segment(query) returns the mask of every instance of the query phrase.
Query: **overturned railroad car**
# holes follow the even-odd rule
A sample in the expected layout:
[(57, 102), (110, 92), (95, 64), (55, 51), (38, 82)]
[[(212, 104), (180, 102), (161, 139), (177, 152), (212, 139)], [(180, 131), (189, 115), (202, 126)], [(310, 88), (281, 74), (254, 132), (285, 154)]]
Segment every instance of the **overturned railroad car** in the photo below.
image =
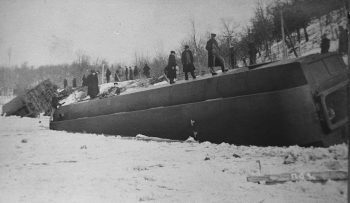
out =
[(304, 57), (249, 67), (240, 71), (233, 70), (211, 77), (205, 77), (190, 81), (184, 81), (174, 84), (111, 97), (80, 102), (60, 107), (56, 112), (53, 120), (50, 124), (50, 129), (77, 132), (99, 133), (109, 135), (133, 136), (140, 134), (155, 137), (178, 140), (186, 140), (190, 135), (200, 141), (208, 141), (216, 143), (224, 142), (239, 145), (278, 146), (301, 145), (327, 146), (344, 142), (348, 132), (347, 123), (347, 88), (348, 84), (347, 69), (341, 57), (333, 53), (323, 55), (317, 54)]

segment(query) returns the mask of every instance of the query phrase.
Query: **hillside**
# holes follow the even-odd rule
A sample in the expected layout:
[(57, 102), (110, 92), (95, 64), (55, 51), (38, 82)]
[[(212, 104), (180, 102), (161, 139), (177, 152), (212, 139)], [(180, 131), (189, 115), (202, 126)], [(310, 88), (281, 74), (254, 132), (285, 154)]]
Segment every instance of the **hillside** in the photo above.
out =
[[(344, 9), (335, 10), (328, 14), (316, 19), (313, 19), (307, 29), (309, 37), (309, 41), (306, 41), (304, 37), (302, 37), (300, 44), (296, 39), (296, 33), (291, 34), (298, 56), (304, 56), (316, 53), (320, 53), (320, 48), (321, 38), (322, 34), (326, 34), (331, 41), (329, 51), (334, 52), (338, 50), (339, 30), (339, 26), (346, 28), (347, 21), (346, 17), (346, 13)], [(271, 48), (272, 56), (272, 60), (278, 60), (282, 59), (282, 40), (273, 44)], [(262, 57), (258, 56), (257, 62), (260, 63), (271, 59), (264, 58), (265, 53), (262, 53)], [(295, 58), (292, 48), (288, 48), (288, 58)], [(301, 36), (305, 36), (304, 35), (302, 29), (301, 31)], [(347, 59), (343, 61), (347, 63)]]

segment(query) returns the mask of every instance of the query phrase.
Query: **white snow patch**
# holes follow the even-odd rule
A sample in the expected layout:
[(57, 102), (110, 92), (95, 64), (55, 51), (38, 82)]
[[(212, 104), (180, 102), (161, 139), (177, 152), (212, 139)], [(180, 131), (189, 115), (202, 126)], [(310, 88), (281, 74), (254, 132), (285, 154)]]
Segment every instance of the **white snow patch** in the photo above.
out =
[[(266, 185), (247, 182), (247, 175), (259, 174), (260, 169), (257, 163), (261, 162), (261, 174), (276, 174), (290, 172), (327, 171), (331, 168), (347, 171), (347, 145), (338, 145), (327, 148), (304, 148), (296, 146), (286, 147), (272, 147), (238, 146), (225, 143), (215, 144), (208, 142), (200, 143), (194, 142), (193, 138), (189, 138), (189, 142), (170, 142), (166, 139), (154, 140), (148, 140), (149, 136), (141, 135), (136, 136), (141, 139), (98, 135), (94, 134), (72, 133), (49, 130), (49, 117), (31, 118), (12, 117), (0, 117), (0, 202), (129, 202), (144, 201), (167, 202), (315, 202), (346, 202), (346, 192), (347, 182), (337, 181), (329, 181), (323, 184), (303, 181), (272, 185)], [(290, 154), (295, 155), (295, 162), (290, 164), (283, 164), (284, 157)]]
[(168, 81), (163, 81), (158, 83), (152, 84), (155, 86), (162, 86), (170, 83), (166, 82)]
[(60, 101), (60, 102), (62, 105), (63, 106), (68, 105), (74, 103), (76, 103), (78, 101), (88, 100), (90, 97), (88, 96), (86, 91), (75, 91), (66, 98)]

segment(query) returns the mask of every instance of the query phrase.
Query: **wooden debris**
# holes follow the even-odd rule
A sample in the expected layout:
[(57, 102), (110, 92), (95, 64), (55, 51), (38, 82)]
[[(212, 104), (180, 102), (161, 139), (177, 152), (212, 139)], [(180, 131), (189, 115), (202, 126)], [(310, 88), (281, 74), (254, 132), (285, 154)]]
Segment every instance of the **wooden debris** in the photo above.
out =
[(154, 77), (149, 79), (149, 83), (153, 85), (153, 84), (158, 83), (163, 81), (167, 81), (168, 83), (168, 80), (166, 76), (165, 75), (164, 73), (163, 75), (162, 75), (158, 77)]
[(261, 171), (262, 169), (260, 160), (257, 160), (256, 163), (258, 164), (259, 168), (259, 174), (261, 174)]
[(45, 80), (39, 84), (35, 87), (27, 91), (24, 95), (24, 100), (30, 116), (37, 116), (39, 113), (49, 111), (51, 110), (51, 102), (53, 95), (57, 88), (54, 84), (49, 81), (51, 80)]
[(99, 98), (105, 98), (111, 96), (118, 95), (123, 92), (126, 91), (126, 87), (119, 87), (115, 85), (115, 86), (109, 88), (107, 91), (100, 94), (99, 93)]
[(257, 183), (264, 182), (267, 184), (283, 183), (289, 181), (300, 181), (304, 180), (307, 181), (320, 182), (330, 180), (347, 180), (348, 178), (348, 173), (344, 171), (326, 171), (322, 172), (317, 172), (295, 173), (286, 173), (270, 175), (256, 176), (248, 176), (247, 179), (248, 182), (252, 182)]
[(51, 80), (45, 80), (33, 88), (25, 92), (26, 93), (15, 98), (3, 106), (3, 111), (7, 116), (12, 115), (35, 117), (36, 116), (43, 112), (51, 111), (51, 103), (52, 97), (57, 88), (58, 87), (49, 81)]
[(233, 156), (235, 158), (240, 158), (242, 157), (234, 153)]
[(292, 164), (296, 162), (297, 161), (297, 157), (293, 154), (288, 154), (288, 155), (284, 157), (283, 165), (284, 164)]

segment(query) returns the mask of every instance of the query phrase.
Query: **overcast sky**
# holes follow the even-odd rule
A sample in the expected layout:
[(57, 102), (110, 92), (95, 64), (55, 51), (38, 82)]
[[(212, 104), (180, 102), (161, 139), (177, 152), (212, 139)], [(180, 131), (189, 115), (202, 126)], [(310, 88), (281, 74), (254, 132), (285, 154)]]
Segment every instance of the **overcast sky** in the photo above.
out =
[(176, 49), (180, 46), (180, 42), (191, 32), (190, 19), (194, 19), (200, 33), (215, 32), (222, 30), (221, 18), (232, 19), (242, 25), (246, 25), (253, 14), (256, 0), (0, 0), (0, 64), (9, 64), (8, 52), (11, 52), (11, 65), (27, 62), (31, 65), (70, 63), (75, 60), (78, 52), (83, 52), (95, 59), (96, 57), (103, 58), (112, 63), (118, 62), (131, 63), (135, 52), (139, 54), (152, 57), (158, 52), (167, 53), (171, 50)]

